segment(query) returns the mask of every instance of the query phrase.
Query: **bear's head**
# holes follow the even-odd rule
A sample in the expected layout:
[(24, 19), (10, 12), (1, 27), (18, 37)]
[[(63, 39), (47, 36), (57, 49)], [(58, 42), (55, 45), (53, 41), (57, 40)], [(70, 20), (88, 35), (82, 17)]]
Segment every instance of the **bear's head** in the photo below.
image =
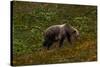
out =
[(74, 27), (68, 24), (64, 24), (64, 29), (65, 27), (66, 33), (68, 33), (70, 35), (72, 40), (79, 40), (80, 39), (80, 35), (78, 30)]

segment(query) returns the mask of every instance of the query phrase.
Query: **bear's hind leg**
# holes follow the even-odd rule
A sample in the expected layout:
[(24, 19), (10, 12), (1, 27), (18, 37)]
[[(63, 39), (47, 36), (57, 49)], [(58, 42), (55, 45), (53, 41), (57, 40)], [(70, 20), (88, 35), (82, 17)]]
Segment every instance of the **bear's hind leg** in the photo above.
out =
[(43, 43), (43, 47), (47, 48), (49, 50), (50, 47), (52, 46), (53, 42), (52, 40), (45, 40)]
[(48, 43), (46, 39), (43, 43), (43, 47), (47, 47)]
[(48, 41), (47, 49), (49, 50), (53, 43), (53, 41), (51, 40)]

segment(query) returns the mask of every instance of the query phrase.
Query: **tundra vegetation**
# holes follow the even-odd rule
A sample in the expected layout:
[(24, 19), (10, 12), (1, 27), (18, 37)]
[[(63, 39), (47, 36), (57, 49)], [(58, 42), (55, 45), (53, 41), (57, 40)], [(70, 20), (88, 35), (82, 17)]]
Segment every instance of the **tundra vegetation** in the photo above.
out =
[[(12, 59), (11, 63), (14, 65), (26, 65), (33, 64), (31, 65), (38, 64), (44, 64), (61, 63), (66, 63), (77, 62), (81, 62), (96, 61), (97, 59), (97, 7), (95, 6), (83, 5), (79, 5), (61, 4), (57, 4), (51, 3), (53, 4), (47, 3), (38, 3), (28, 2), (14, 1), (12, 4), (12, 25)], [(70, 24), (78, 29), (80, 33), (80, 40), (73, 42), (73, 45), (70, 45), (66, 39), (62, 48), (58, 48), (58, 43), (54, 43), (54, 44), (50, 50), (48, 50), (42, 49), (43, 37), (43, 31), (49, 27), (49, 26), (58, 24), (62, 24), (65, 23)]]

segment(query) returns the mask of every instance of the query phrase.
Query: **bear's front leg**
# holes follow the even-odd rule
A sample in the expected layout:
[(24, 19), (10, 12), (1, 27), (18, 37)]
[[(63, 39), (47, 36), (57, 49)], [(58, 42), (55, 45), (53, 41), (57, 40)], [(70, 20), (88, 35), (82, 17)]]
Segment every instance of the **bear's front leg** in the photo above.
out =
[(67, 38), (69, 43), (72, 45), (72, 43), (71, 36), (68, 36)]
[(62, 47), (63, 45), (64, 39), (66, 38), (62, 37), (59, 42), (59, 47)]

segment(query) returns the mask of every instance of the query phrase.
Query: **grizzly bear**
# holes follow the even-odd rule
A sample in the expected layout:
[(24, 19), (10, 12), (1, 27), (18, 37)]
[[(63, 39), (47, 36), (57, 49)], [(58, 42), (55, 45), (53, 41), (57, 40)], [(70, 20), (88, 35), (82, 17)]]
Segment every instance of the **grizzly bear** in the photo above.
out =
[(79, 38), (79, 31), (75, 28), (72, 26), (68, 24), (62, 24), (60, 25), (53, 25), (49, 27), (45, 30), (43, 34), (44, 36), (43, 48), (44, 47), (46, 47), (49, 51), (50, 45), (51, 47), (53, 43), (57, 41), (58, 41), (59, 45), (59, 47), (62, 47), (63, 43), (63, 42), (65, 39), (66, 37), (68, 41), (71, 45), (72, 43), (72, 39), (71, 41), (72, 38), (77, 39)]

